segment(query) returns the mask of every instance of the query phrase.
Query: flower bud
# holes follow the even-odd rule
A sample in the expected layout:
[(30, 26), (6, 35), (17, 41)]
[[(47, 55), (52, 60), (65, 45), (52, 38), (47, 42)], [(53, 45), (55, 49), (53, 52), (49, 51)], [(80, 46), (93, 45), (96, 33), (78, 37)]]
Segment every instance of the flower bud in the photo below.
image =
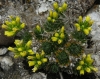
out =
[(34, 72), (35, 72), (39, 69), (36, 67), (35, 67), (31, 70)]
[(58, 14), (55, 10), (55, 12), (53, 12), (53, 18), (56, 19), (58, 18)]
[(14, 48), (12, 47), (8, 47), (8, 51), (9, 50), (14, 52)]
[(25, 26), (25, 23), (23, 23), (19, 26), (22, 28), (26, 27)]
[(45, 54), (45, 53), (42, 49), (41, 56), (44, 56)]
[(65, 28), (64, 27), (63, 25), (60, 31), (61, 32), (65, 33), (64, 32)]
[(20, 47), (21, 48), (18, 48), (19, 53), (20, 52), (24, 50)]
[(88, 30), (91, 31), (93, 29), (90, 27), (88, 27)]
[(58, 44), (60, 44), (64, 41), (61, 39), (60, 39), (58, 40)]
[(15, 33), (18, 29), (15, 27), (11, 29), (14, 31)]
[(58, 3), (56, 2), (54, 2), (53, 6), (56, 11), (58, 8)]
[(16, 18), (16, 22), (19, 23), (20, 21), (20, 17), (18, 15)]
[(82, 65), (84, 64), (84, 61), (81, 61), (79, 62), (81, 66)]
[(28, 56), (27, 59), (30, 60), (34, 60), (36, 58), (33, 56)]
[(94, 22), (92, 19), (90, 22), (89, 20), (89, 25), (91, 26)]
[(5, 35), (7, 35), (9, 37), (14, 35), (15, 33), (12, 31), (5, 31)]
[(28, 61), (29, 66), (34, 66), (36, 63), (36, 61)]
[(35, 54), (34, 53), (31, 48), (30, 50), (29, 48), (28, 53), (31, 55)]
[(62, 6), (63, 11), (65, 11), (66, 10), (68, 5), (64, 2)]
[(32, 44), (32, 40), (29, 40), (26, 44), (27, 47), (30, 47)]
[(52, 19), (51, 17), (47, 17), (47, 19), (49, 22), (53, 20)]
[(81, 70), (82, 66), (79, 66), (75, 69), (80, 70)]
[(43, 58), (42, 61), (43, 63), (47, 62), (47, 58)]
[(63, 8), (61, 7), (59, 7), (58, 10), (58, 12), (63, 12)]
[(51, 37), (51, 40), (55, 42), (56, 41), (59, 39), (56, 37)]
[(40, 65), (43, 63), (41, 61), (37, 61), (37, 64)]
[(26, 51), (22, 51), (24, 52), (20, 52), (20, 54), (23, 58), (24, 57), (27, 55)]
[(37, 25), (36, 28), (40, 33), (41, 31), (41, 29), (39, 25)]
[(80, 70), (80, 75), (84, 75), (84, 70)]
[(89, 22), (90, 20), (90, 16), (86, 16), (86, 21)]
[(21, 56), (17, 55), (14, 55), (14, 58), (19, 58)]
[(16, 25), (16, 21), (12, 21), (12, 23), (11, 21), (12, 25)]
[(3, 23), (2, 28), (7, 29), (8, 26), (4, 24)]
[(9, 21), (5, 21), (5, 24), (8, 25), (11, 23)]
[(86, 35), (90, 34), (89, 33), (89, 30), (87, 29), (85, 29), (83, 30)]
[(59, 33), (56, 32), (54, 35), (55, 37), (59, 37)]
[(40, 59), (40, 57), (39, 53), (36, 53), (36, 58), (39, 59)]
[(51, 9), (49, 12), (49, 17), (53, 17), (53, 13)]
[(54, 19), (52, 19), (53, 24), (56, 20)]
[(82, 18), (83, 20), (82, 16), (79, 16), (78, 21), (78, 22), (82, 22)]
[(60, 34), (60, 38), (64, 39), (65, 35), (66, 34), (62, 33)]
[(91, 69), (89, 68), (85, 68), (86, 72), (90, 73), (91, 71)]

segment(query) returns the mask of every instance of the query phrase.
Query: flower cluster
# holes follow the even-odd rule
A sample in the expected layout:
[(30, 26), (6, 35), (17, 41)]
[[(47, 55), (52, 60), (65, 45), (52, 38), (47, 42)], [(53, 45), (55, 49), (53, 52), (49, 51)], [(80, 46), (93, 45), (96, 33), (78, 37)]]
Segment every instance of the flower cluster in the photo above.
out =
[(14, 52), (15, 56), (14, 54), (14, 58), (25, 57), (28, 55), (33, 55), (34, 53), (32, 49), (31, 50), (32, 41), (30, 40), (26, 43), (22, 40), (15, 40), (15, 42), (14, 42), (16, 46), (17, 47), (12, 48), (14, 47), (10, 47), (7, 49), (13, 52)]
[(2, 24), (2, 28), (6, 30), (5, 33), (5, 35), (10, 36), (8, 37), (13, 36), (19, 31), (25, 27), (25, 23), (23, 23), (20, 21), (20, 17), (18, 16), (15, 17), (13, 16), (8, 17), (11, 19), (6, 21), (5, 21), (3, 25)]
[(54, 33), (54, 37), (53, 35), (51, 38), (53, 42), (58, 42), (58, 44), (61, 44), (63, 41), (65, 37), (64, 27), (63, 25), (59, 32)]
[(37, 71), (42, 64), (47, 62), (47, 58), (43, 57), (45, 56), (44, 50), (43, 52), (43, 49), (41, 53), (36, 52), (35, 54), (31, 55), (30, 55), (27, 57), (29, 66), (34, 66), (32, 70), (33, 70), (33, 72)]
[(53, 5), (53, 6), (56, 11), (61, 13), (65, 11), (66, 10), (68, 5), (64, 2), (60, 7), (56, 1)]
[(91, 20), (90, 16), (86, 16), (85, 20), (83, 22), (82, 16), (79, 16), (78, 23), (76, 23), (74, 24), (78, 32), (79, 31), (83, 31), (84, 33), (84, 34), (88, 35), (90, 33), (91, 29), (91, 25), (93, 24), (93, 20)]
[(92, 59), (90, 54), (85, 55), (85, 53), (82, 58), (82, 60), (80, 60), (76, 69), (79, 71), (80, 71), (80, 75), (84, 75), (85, 72), (90, 73), (93, 71), (94, 71), (96, 72), (97, 70), (98, 69), (93, 66), (93, 59)]
[(53, 5), (55, 11), (53, 12), (51, 9), (49, 12), (49, 16), (47, 18), (48, 21), (51, 22), (55, 22), (56, 20), (57, 19), (58, 19), (60, 13), (64, 12), (67, 8), (67, 4), (65, 3), (64, 2), (62, 6), (59, 6), (57, 2), (56, 1)]

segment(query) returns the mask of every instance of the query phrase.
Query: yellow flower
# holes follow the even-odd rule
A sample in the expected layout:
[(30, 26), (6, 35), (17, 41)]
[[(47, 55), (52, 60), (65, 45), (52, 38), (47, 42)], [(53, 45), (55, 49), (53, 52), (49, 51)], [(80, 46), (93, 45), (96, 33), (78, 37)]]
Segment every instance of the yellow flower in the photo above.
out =
[(56, 32), (54, 35), (55, 37), (59, 37), (59, 33)]
[(5, 31), (5, 35), (7, 35), (9, 37), (14, 35), (15, 33), (12, 31)]
[(86, 20), (88, 23), (91, 19), (90, 18), (90, 16), (86, 16)]
[(92, 70), (96, 72), (98, 71), (98, 69), (94, 67), (92, 67)]
[(41, 31), (41, 29), (39, 25), (37, 25), (36, 28), (40, 33)]
[(52, 21), (52, 18), (51, 17), (47, 17), (47, 19), (48, 21)]
[(79, 27), (77, 27), (77, 31), (80, 31), (81, 28)]
[(68, 5), (64, 2), (62, 6), (63, 11), (66, 10)]
[(90, 27), (88, 27), (88, 30), (91, 31), (93, 29)]
[(39, 59), (40, 59), (40, 54), (38, 53), (36, 53), (36, 58)]
[(12, 47), (8, 47), (8, 51), (9, 50), (14, 52), (14, 48)]
[(20, 17), (18, 15), (16, 18), (16, 22), (19, 23), (20, 21)]
[(65, 28), (64, 27), (63, 25), (60, 31), (60, 32), (64, 33)]
[(53, 17), (53, 13), (51, 9), (49, 12), (49, 16), (52, 17)]
[(11, 29), (14, 31), (15, 32), (19, 29), (15, 27)]
[(28, 56), (27, 59), (30, 60), (34, 59), (36, 57), (30, 56)]
[(28, 51), (30, 55), (33, 55), (34, 53), (32, 49), (29, 49)]
[(43, 63), (41, 61), (37, 61), (37, 64), (40, 65)]
[(76, 28), (81, 26), (77, 23), (76, 23), (73, 25), (77, 27)]
[(4, 24), (3, 23), (2, 28), (7, 29), (8, 26)]
[(47, 58), (43, 58), (42, 61), (43, 63), (47, 62)]
[(56, 11), (58, 8), (58, 3), (56, 2), (54, 2), (53, 6)]
[(29, 66), (34, 66), (36, 63), (36, 61), (28, 61)]
[(11, 23), (9, 21), (5, 21), (5, 24), (8, 25)]
[(52, 41), (54, 41), (54, 42), (58, 40), (58, 38), (56, 37), (51, 37)]
[(12, 21), (12, 23), (11, 21), (12, 25), (16, 25), (16, 21)]
[(83, 65), (84, 63), (85, 62), (81, 60), (79, 63), (81, 64), (79, 65)]
[(79, 66), (75, 69), (80, 70), (81, 70), (82, 66)]
[(83, 59), (86, 58), (86, 54), (83, 54), (83, 57), (82, 55)]
[(26, 27), (25, 26), (25, 23), (23, 23), (19, 26), (22, 28)]
[(26, 51), (22, 51), (24, 52), (20, 52), (20, 54), (23, 58), (24, 57), (27, 55)]
[(24, 50), (20, 47), (19, 49), (18, 47), (18, 51), (20, 51), (20, 52)]
[(87, 67), (86, 69), (85, 67), (86, 72), (91, 73), (91, 69)]
[(58, 14), (55, 10), (55, 12), (53, 12), (53, 18), (56, 19), (58, 18)]
[(45, 53), (42, 49), (41, 56), (45, 55)]
[(80, 70), (80, 75), (84, 75), (84, 70)]
[(58, 44), (60, 44), (64, 41), (62, 39), (58, 39)]
[(89, 30), (87, 29), (85, 29), (83, 30), (86, 35), (90, 34), (89, 33)]
[(17, 55), (14, 55), (14, 58), (19, 58), (21, 56)]
[(54, 19), (52, 19), (53, 24), (56, 20)]
[(59, 12), (63, 12), (63, 8), (61, 7), (59, 7), (58, 10)]
[(83, 20), (82, 16), (79, 16), (78, 21), (78, 22), (82, 22), (82, 18)]
[(60, 35), (60, 38), (62, 38), (62, 40), (65, 36), (64, 32), (63, 34), (62, 32)]
[(14, 43), (17, 45), (21, 45), (23, 42), (23, 40), (18, 40), (16, 39)]
[(39, 69), (36, 67), (35, 67), (31, 70), (34, 72), (35, 72)]
[(91, 26), (94, 22), (92, 19), (90, 22), (89, 20), (89, 25)]
[(26, 44), (27, 47), (30, 47), (32, 44), (32, 40), (29, 40)]

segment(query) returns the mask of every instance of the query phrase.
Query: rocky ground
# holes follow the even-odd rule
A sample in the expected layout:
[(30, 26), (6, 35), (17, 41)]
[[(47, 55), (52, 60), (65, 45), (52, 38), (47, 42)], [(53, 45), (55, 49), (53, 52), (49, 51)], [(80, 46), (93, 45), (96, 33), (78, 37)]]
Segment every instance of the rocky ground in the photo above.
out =
[[(91, 33), (92, 37), (92, 39), (94, 42), (94, 43), (91, 48), (86, 49), (86, 51), (92, 51), (92, 59), (93, 57), (95, 61), (94, 65), (99, 69), (97, 73), (96, 74), (92, 73), (93, 74), (87, 74), (84, 76), (77, 76), (63, 72), (64, 73), (51, 74), (51, 72), (48, 76), (47, 73), (43, 72), (34, 73), (30, 74), (29, 73), (27, 70), (27, 67), (25, 67), (22, 61), (24, 60), (22, 59), (14, 59), (13, 57), (13, 53), (8, 51), (7, 48), (8, 46), (13, 45), (14, 37), (9, 37), (9, 38), (4, 35), (4, 31), (5, 30), (1, 29), (2, 22), (3, 24), (4, 20), (6, 20), (9, 15), (16, 15), (20, 16), (22, 21), (26, 23), (27, 25), (26, 29), (30, 32), (31, 32), (33, 27), (37, 24), (39, 23), (41, 24), (45, 22), (45, 19), (48, 14), (48, 10), (52, 9), (52, 3), (55, 1), (53, 0), (0, 0), (0, 75), (0, 79), (100, 79), (100, 36), (100, 6), (97, 1), (96, 3), (96, 4), (94, 4), (96, 0), (61, 0), (55, 0), (59, 2), (59, 3), (65, 1), (68, 3), (68, 9), (66, 13), (66, 18), (67, 16), (66, 23), (70, 26), (72, 26), (74, 21), (76, 21), (79, 15), (81, 15), (85, 17), (86, 15), (90, 15), (93, 20), (95, 21), (92, 27), (93, 29)], [(19, 33), (18, 36), (20, 35)]]

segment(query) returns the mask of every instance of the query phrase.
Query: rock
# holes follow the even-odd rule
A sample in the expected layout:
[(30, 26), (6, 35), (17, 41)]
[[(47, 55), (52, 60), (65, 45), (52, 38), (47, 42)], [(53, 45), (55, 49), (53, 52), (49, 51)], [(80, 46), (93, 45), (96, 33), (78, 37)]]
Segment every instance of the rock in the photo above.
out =
[(1, 63), (1, 67), (3, 70), (7, 70), (7, 71), (12, 67), (14, 63), (11, 57), (6, 56), (2, 58)]
[(14, 41), (14, 37), (8, 37), (4, 35), (4, 30), (2, 29), (0, 29), (0, 46), (8, 46), (12, 44), (13, 44)]
[(8, 49), (6, 48), (0, 48), (0, 55), (3, 55), (7, 53)]

